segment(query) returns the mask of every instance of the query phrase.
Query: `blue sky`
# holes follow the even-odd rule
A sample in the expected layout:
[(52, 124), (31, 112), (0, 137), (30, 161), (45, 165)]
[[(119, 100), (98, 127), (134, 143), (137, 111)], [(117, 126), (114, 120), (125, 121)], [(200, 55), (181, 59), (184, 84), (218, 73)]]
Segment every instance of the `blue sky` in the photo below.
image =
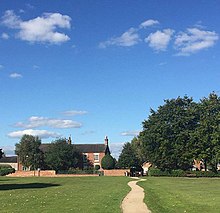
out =
[(58, 137), (68, 137), (71, 133), (74, 143), (104, 143), (104, 136), (108, 135), (113, 152), (116, 156), (123, 142), (130, 141), (142, 128), (141, 122), (147, 118), (151, 107), (155, 109), (162, 104), (164, 99), (175, 98), (186, 94), (193, 97), (196, 101), (213, 91), (220, 92), (220, 62), (219, 58), (220, 48), (219, 44), (220, 22), (220, 1), (207, 0), (182, 1), (144, 0), (124, 0), (120, 1), (112, 0), (94, 0), (40, 1), (23, 1), (1, 0), (0, 16), (0, 146), (9, 154), (24, 133), (38, 135), (42, 138), (42, 142), (50, 142)]

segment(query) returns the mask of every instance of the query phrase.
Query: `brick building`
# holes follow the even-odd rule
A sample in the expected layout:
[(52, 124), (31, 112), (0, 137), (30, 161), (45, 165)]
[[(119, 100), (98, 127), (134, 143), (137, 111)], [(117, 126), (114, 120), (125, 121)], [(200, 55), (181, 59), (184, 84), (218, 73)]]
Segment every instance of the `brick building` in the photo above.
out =
[[(67, 142), (68, 143), (75, 147), (81, 154), (82, 152), (83, 160), (83, 168), (87, 168), (88, 166), (89, 165), (94, 166), (99, 165), (101, 169), (101, 161), (104, 156), (108, 153), (110, 154), (110, 151), (108, 143), (108, 137), (106, 136), (103, 144), (72, 144), (72, 141), (70, 137), (69, 138)], [(49, 143), (45, 144), (41, 144), (40, 147), (39, 147), (42, 152), (45, 153), (50, 145)], [(18, 165), (18, 170), (29, 170), (23, 166), (20, 162)]]

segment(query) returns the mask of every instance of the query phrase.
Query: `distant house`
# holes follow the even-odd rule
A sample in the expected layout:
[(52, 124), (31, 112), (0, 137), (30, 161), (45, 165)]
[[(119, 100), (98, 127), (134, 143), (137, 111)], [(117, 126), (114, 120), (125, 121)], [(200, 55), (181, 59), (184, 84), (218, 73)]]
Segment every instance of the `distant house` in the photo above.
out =
[(18, 170), (18, 163), (17, 156), (15, 156), (5, 157), (7, 156), (3, 157), (0, 159), (0, 165), (4, 165), (2, 164), (6, 165), (5, 164), (9, 165), (16, 170)]
[[(67, 143), (71, 144), (83, 155), (83, 163), (82, 167), (85, 168), (87, 168), (89, 164), (90, 165), (96, 167), (94, 166), (99, 165), (101, 169), (101, 161), (104, 156), (108, 153), (110, 154), (110, 151), (108, 143), (108, 137), (106, 136), (103, 144), (72, 144), (72, 141), (70, 137), (67, 142)], [(50, 143), (45, 143), (47, 144), (41, 144), (39, 148), (44, 154), (48, 149), (48, 148), (50, 145)], [(24, 170), (27, 169), (20, 164), (19, 164), (19, 170)]]

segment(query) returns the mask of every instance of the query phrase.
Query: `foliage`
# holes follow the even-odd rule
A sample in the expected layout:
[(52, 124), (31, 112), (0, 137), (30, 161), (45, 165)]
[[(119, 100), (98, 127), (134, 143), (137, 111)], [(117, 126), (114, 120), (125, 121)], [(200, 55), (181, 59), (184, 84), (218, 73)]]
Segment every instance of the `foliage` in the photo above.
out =
[(192, 165), (193, 157), (193, 145), (190, 141), (190, 136), (197, 126), (198, 122), (198, 117), (195, 113), (195, 104), (192, 99), (186, 96), (183, 98), (178, 97), (177, 99), (165, 100), (165, 104), (159, 107), (157, 111), (151, 110), (151, 114), (148, 119), (143, 122), (143, 131), (141, 132), (139, 137), (144, 141), (143, 146), (148, 157), (150, 161), (158, 167), (158, 168), (163, 170), (168, 169), (168, 170), (177, 169), (188, 170)]
[(36, 135), (36, 137), (31, 135), (23, 135), (20, 141), (20, 142), (15, 145), (16, 147), (15, 152), (19, 157), (20, 162), (26, 167), (32, 167), (32, 169), (41, 168), (43, 165), (43, 154), (39, 148), (41, 141)]
[(215, 93), (211, 93), (208, 98), (203, 98), (199, 104), (198, 105), (197, 109), (199, 113), (199, 125), (192, 137), (195, 144), (194, 153), (196, 159), (202, 159), (204, 163), (205, 167), (205, 170), (207, 170), (207, 165), (211, 166), (212, 170), (216, 172), (217, 166), (218, 161), (219, 163), (220, 155), (220, 99)]
[(220, 172), (206, 171), (192, 171), (174, 170), (167, 170), (163, 171), (157, 168), (150, 168), (148, 172), (148, 175), (151, 176), (159, 176), (176, 177), (220, 177)]
[(139, 166), (139, 161), (136, 155), (136, 151), (135, 150), (132, 146), (131, 143), (128, 142), (123, 145), (123, 148), (118, 160), (117, 165), (118, 168), (128, 168), (135, 167)]
[(113, 169), (115, 166), (115, 161), (113, 157), (109, 154), (107, 154), (102, 158), (101, 165), (103, 169), (108, 169), (106, 170), (110, 169)]
[(137, 184), (144, 188), (145, 194), (144, 202), (146, 203), (152, 212), (157, 213), (177, 213), (182, 212), (199, 213), (197, 212), (204, 213), (208, 212), (213, 213), (218, 213), (220, 208), (220, 202), (218, 202), (220, 197), (220, 192), (219, 188), (220, 186), (220, 182), (218, 179), (202, 178), (197, 179), (185, 178), (179, 178), (159, 177), (161, 178), (148, 177), (146, 181), (141, 181)]
[[(128, 178), (124, 177), (105, 177), (59, 177), (55, 178), (45, 177), (38, 177), (37, 179), (33, 177), (24, 178), (0, 177), (0, 183), (1, 213), (15, 212), (45, 212), (49, 213), (58, 212), (107, 212), (121, 213), (120, 205), (123, 199), (129, 191), (129, 186), (127, 186)], [(114, 182), (114, 187), (111, 186)]]
[(70, 144), (66, 143), (66, 139), (59, 139), (50, 144), (50, 145), (47, 152), (45, 154), (45, 160), (46, 166), (50, 169), (57, 170), (55, 171), (62, 170), (67, 170), (70, 168), (75, 168), (79, 167), (79, 164), (82, 163), (82, 155)]
[(0, 150), (0, 159), (3, 157), (4, 153), (1, 148)]
[(7, 164), (1, 164), (0, 167), (0, 176), (4, 176), (10, 174), (10, 173), (14, 173), (15, 171), (16, 170), (9, 165)]
[(97, 170), (101, 169), (100, 168), (100, 165), (95, 165), (94, 169)]
[(159, 169), (155, 168), (150, 168), (148, 172), (148, 175), (151, 176), (162, 176), (177, 177), (184, 177), (186, 176), (186, 172), (182, 170), (173, 170), (169, 171), (167, 170), (163, 171)]

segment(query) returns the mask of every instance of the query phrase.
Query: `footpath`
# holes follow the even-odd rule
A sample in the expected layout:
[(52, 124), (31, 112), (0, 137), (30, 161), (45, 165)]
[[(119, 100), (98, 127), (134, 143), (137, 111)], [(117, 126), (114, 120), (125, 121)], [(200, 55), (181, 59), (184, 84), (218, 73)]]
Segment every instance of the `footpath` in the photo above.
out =
[(142, 188), (136, 184), (139, 181), (145, 181), (145, 179), (133, 178), (137, 180), (133, 181), (131, 181), (127, 184), (131, 187), (131, 190), (127, 195), (122, 202), (121, 208), (122, 208), (123, 213), (151, 213), (151, 212), (147, 207), (145, 203), (143, 202), (144, 196), (144, 192), (143, 188)]

